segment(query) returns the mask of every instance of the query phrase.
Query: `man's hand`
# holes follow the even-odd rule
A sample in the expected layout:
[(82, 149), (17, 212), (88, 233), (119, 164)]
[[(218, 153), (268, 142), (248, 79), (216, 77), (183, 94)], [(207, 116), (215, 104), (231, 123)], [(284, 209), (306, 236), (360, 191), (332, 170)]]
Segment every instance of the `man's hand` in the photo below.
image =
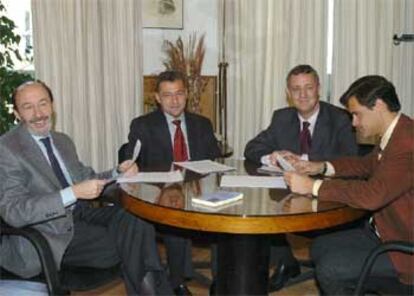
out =
[(315, 175), (322, 174), (325, 168), (325, 162), (313, 162), (301, 160), (297, 161), (292, 163), (292, 164), (296, 170), (298, 172), (302, 174), (313, 175)]
[(270, 163), (274, 166), (280, 167), (278, 164), (277, 159), (277, 155), (279, 155), (286, 159), (288, 162), (293, 163), (299, 160), (300, 160), (300, 156), (293, 153), (289, 151), (285, 150), (281, 150), (279, 151), (275, 151), (271, 154), (270, 155)]
[(284, 177), (285, 180), (289, 187), (292, 192), (304, 195), (305, 194), (312, 194), (312, 191), (314, 180), (307, 176), (303, 175), (293, 172), (285, 172)]
[(99, 196), (102, 191), (103, 188), (108, 181), (106, 180), (102, 180), (94, 179), (92, 180), (88, 180), (77, 184), (72, 186), (72, 189), (76, 198), (81, 199), (85, 199), (90, 200), (95, 198)]
[(138, 167), (134, 161), (130, 159), (131, 160), (127, 160), (118, 165), (118, 171), (125, 176), (130, 176), (134, 175), (138, 173)]

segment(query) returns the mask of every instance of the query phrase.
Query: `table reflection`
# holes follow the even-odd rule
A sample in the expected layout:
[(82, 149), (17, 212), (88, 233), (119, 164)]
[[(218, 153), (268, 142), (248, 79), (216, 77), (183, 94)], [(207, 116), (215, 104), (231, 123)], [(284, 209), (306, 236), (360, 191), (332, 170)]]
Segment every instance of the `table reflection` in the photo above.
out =
[[(266, 294), (269, 259), (269, 234), (282, 234), (292, 232), (306, 231), (326, 228), (356, 220), (364, 215), (363, 211), (350, 208), (340, 203), (326, 202), (319, 202), (311, 196), (303, 196), (291, 193), (286, 189), (251, 188), (243, 187), (220, 188), (221, 174), (198, 175), (194, 173), (183, 172), (185, 177), (183, 182), (175, 184), (121, 184), (122, 192), (121, 201), (125, 209), (144, 219), (158, 223), (185, 229), (207, 233), (213, 233), (217, 241), (217, 293), (225, 295), (237, 295)], [(192, 205), (192, 199), (201, 195), (213, 192), (219, 190), (235, 191), (243, 193), (243, 200), (218, 208), (202, 208)], [(224, 174), (251, 175), (257, 175), (257, 168), (241, 161), (232, 161), (226, 160), (226, 164), (233, 166), (237, 169)]]
[[(222, 174), (218, 173), (214, 173), (206, 175), (201, 175), (183, 170), (183, 174), (185, 178), (184, 182), (173, 184), (121, 184), (121, 188), (131, 196), (150, 203), (179, 210), (228, 215), (249, 216), (261, 216), (292, 215), (304, 213), (310, 213), (326, 211), (344, 207), (344, 205), (339, 203), (327, 202), (318, 203), (317, 199), (307, 196), (292, 194), (288, 189), (249, 188), (245, 187), (223, 188), (219, 186)], [(197, 205), (191, 202), (193, 197), (199, 197), (204, 194), (211, 193), (218, 190), (224, 190), (235, 191), (243, 193), (243, 199), (217, 208)], [(257, 175), (257, 167), (242, 161), (227, 160), (227, 164), (235, 166), (237, 170), (224, 174), (232, 174)]]
[(173, 208), (182, 209), (185, 207), (185, 197), (182, 186), (181, 184), (171, 184), (173, 185), (166, 186), (161, 189), (159, 194), (156, 198), (156, 203), (160, 205)]

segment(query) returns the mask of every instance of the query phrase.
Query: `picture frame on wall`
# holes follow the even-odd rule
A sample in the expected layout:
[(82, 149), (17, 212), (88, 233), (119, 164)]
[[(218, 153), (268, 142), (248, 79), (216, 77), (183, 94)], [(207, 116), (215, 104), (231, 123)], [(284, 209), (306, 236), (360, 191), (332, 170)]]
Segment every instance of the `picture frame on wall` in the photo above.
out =
[(142, 10), (143, 28), (153, 28), (176, 29), (183, 29), (183, 0), (142, 0)]

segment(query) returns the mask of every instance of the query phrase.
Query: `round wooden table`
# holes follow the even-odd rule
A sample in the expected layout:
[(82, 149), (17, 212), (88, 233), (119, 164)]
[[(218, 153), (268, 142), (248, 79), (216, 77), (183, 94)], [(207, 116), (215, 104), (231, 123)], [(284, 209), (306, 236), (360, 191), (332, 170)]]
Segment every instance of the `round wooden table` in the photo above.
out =
[[(183, 172), (186, 176), (184, 182), (177, 184), (141, 184), (127, 183), (121, 184), (122, 193), (121, 200), (125, 209), (140, 217), (154, 222), (190, 230), (218, 234), (217, 271), (216, 286), (218, 295), (267, 295), (270, 239), (271, 235), (322, 229), (350, 222), (361, 218), (366, 212), (337, 203), (329, 202), (320, 202), (309, 196), (301, 196), (292, 194), (286, 189), (252, 188), (242, 187), (220, 189), (242, 192), (244, 196), (242, 200), (218, 209), (197, 206), (191, 202), (193, 197), (218, 190), (222, 174), (211, 174), (203, 176), (190, 172)], [(246, 162), (226, 160), (237, 169), (226, 174), (245, 175), (255, 173), (255, 166)]]

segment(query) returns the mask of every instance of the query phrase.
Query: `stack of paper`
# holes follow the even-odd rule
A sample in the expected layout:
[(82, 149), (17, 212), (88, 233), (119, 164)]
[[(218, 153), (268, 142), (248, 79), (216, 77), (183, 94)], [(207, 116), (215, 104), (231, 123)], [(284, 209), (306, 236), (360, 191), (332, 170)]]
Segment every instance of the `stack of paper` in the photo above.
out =
[(272, 176), (256, 176), (234, 175), (224, 175), (221, 179), (220, 187), (241, 187), (264, 188), (275, 188), (286, 189), (287, 187), (286, 183), (282, 177)]
[(167, 172), (141, 172), (133, 176), (127, 177), (119, 177), (117, 180), (118, 183), (174, 183), (183, 181), (183, 177), (180, 171), (176, 170), (177, 171)]
[(217, 207), (237, 201), (243, 198), (243, 193), (238, 192), (222, 191), (215, 191), (217, 192), (208, 193), (198, 197), (193, 197), (192, 200), (193, 203), (205, 206)]
[(216, 162), (209, 160), (203, 160), (199, 161), (195, 161), (177, 162), (173, 163), (175, 164), (182, 167), (200, 174), (207, 174), (215, 172), (224, 172), (234, 170), (235, 168)]

